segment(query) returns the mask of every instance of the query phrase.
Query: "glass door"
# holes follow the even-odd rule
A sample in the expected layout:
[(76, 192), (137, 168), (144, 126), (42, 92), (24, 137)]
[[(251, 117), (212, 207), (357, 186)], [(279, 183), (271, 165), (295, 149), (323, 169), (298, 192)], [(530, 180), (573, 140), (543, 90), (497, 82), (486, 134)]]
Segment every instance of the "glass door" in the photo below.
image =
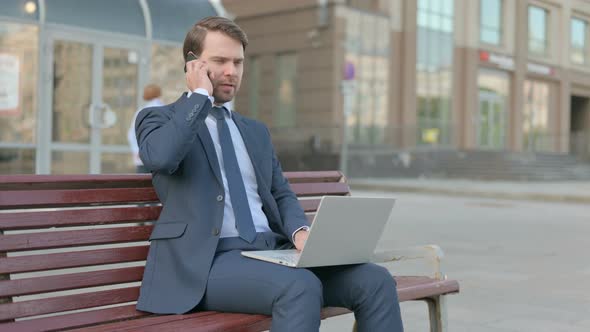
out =
[(148, 54), (141, 42), (124, 40), (118, 41), (102, 36), (93, 36), (86, 33), (82, 39), (79, 34), (57, 31), (50, 31), (48, 41), (48, 67), (53, 69), (47, 76), (51, 78), (47, 85), (46, 97), (49, 102), (43, 111), (51, 129), (46, 134), (48, 152), (43, 160), (42, 173), (65, 174), (130, 173), (135, 172), (126, 135), (134, 114), (140, 102), (139, 90), (145, 81), (148, 59), (142, 58), (142, 54)]
[(477, 140), (479, 148), (500, 149), (504, 148), (505, 136), (505, 111), (504, 98), (496, 93), (485, 91), (480, 91), (479, 96), (479, 112), (477, 122)]

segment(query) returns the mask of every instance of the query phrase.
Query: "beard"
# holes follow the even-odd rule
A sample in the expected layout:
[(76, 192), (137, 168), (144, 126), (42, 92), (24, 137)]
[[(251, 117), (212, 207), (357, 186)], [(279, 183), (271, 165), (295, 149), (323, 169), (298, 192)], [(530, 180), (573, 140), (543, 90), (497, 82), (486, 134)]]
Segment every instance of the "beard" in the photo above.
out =
[[(221, 81), (217, 82), (214, 82), (213, 95), (215, 99), (215, 103), (225, 103), (233, 100), (239, 88), (239, 84), (235, 82)], [(230, 84), (233, 86), (230, 88), (224, 84)]]

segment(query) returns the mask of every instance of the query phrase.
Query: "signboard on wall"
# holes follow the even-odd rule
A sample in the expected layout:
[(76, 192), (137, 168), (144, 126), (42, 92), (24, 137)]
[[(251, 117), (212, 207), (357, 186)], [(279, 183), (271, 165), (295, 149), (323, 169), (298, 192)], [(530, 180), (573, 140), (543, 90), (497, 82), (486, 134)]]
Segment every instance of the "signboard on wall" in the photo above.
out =
[(5, 53), (0, 53), (0, 115), (15, 114), (19, 112), (20, 96), (20, 82), (21, 62), (19, 56), (15, 54)]
[(485, 51), (480, 51), (479, 53), (480, 61), (494, 64), (502, 69), (509, 70), (514, 70), (515, 66), (514, 58), (508, 56), (497, 54), (492, 53)]

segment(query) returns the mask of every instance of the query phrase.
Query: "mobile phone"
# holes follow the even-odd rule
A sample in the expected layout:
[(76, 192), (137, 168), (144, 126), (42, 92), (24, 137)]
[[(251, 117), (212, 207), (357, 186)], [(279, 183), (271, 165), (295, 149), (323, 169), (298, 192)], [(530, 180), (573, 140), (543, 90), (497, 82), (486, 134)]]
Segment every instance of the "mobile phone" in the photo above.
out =
[[(191, 61), (199, 59), (197, 58), (199, 57), (195, 56), (193, 52), (188, 52), (187, 57), (187, 61), (185, 62), (189, 62)], [(187, 72), (186, 63), (185, 63), (184, 67), (184, 71), (185, 73)]]

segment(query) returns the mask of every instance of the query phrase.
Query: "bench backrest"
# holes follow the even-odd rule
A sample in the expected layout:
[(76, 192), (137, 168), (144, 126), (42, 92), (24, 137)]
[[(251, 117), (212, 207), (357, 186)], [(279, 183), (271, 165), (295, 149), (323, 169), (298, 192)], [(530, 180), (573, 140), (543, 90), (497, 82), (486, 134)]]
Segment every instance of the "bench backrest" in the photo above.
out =
[[(136, 302), (149, 244), (147, 240), (161, 209), (158, 199), (152, 186), (150, 175), (78, 175), (72, 176), (44, 175), (0, 176), (0, 322), (26, 317), (69, 312), (77, 310)], [(309, 217), (313, 216), (322, 195), (349, 195), (349, 188), (344, 177), (337, 171), (320, 172), (289, 172), (285, 173)]]

